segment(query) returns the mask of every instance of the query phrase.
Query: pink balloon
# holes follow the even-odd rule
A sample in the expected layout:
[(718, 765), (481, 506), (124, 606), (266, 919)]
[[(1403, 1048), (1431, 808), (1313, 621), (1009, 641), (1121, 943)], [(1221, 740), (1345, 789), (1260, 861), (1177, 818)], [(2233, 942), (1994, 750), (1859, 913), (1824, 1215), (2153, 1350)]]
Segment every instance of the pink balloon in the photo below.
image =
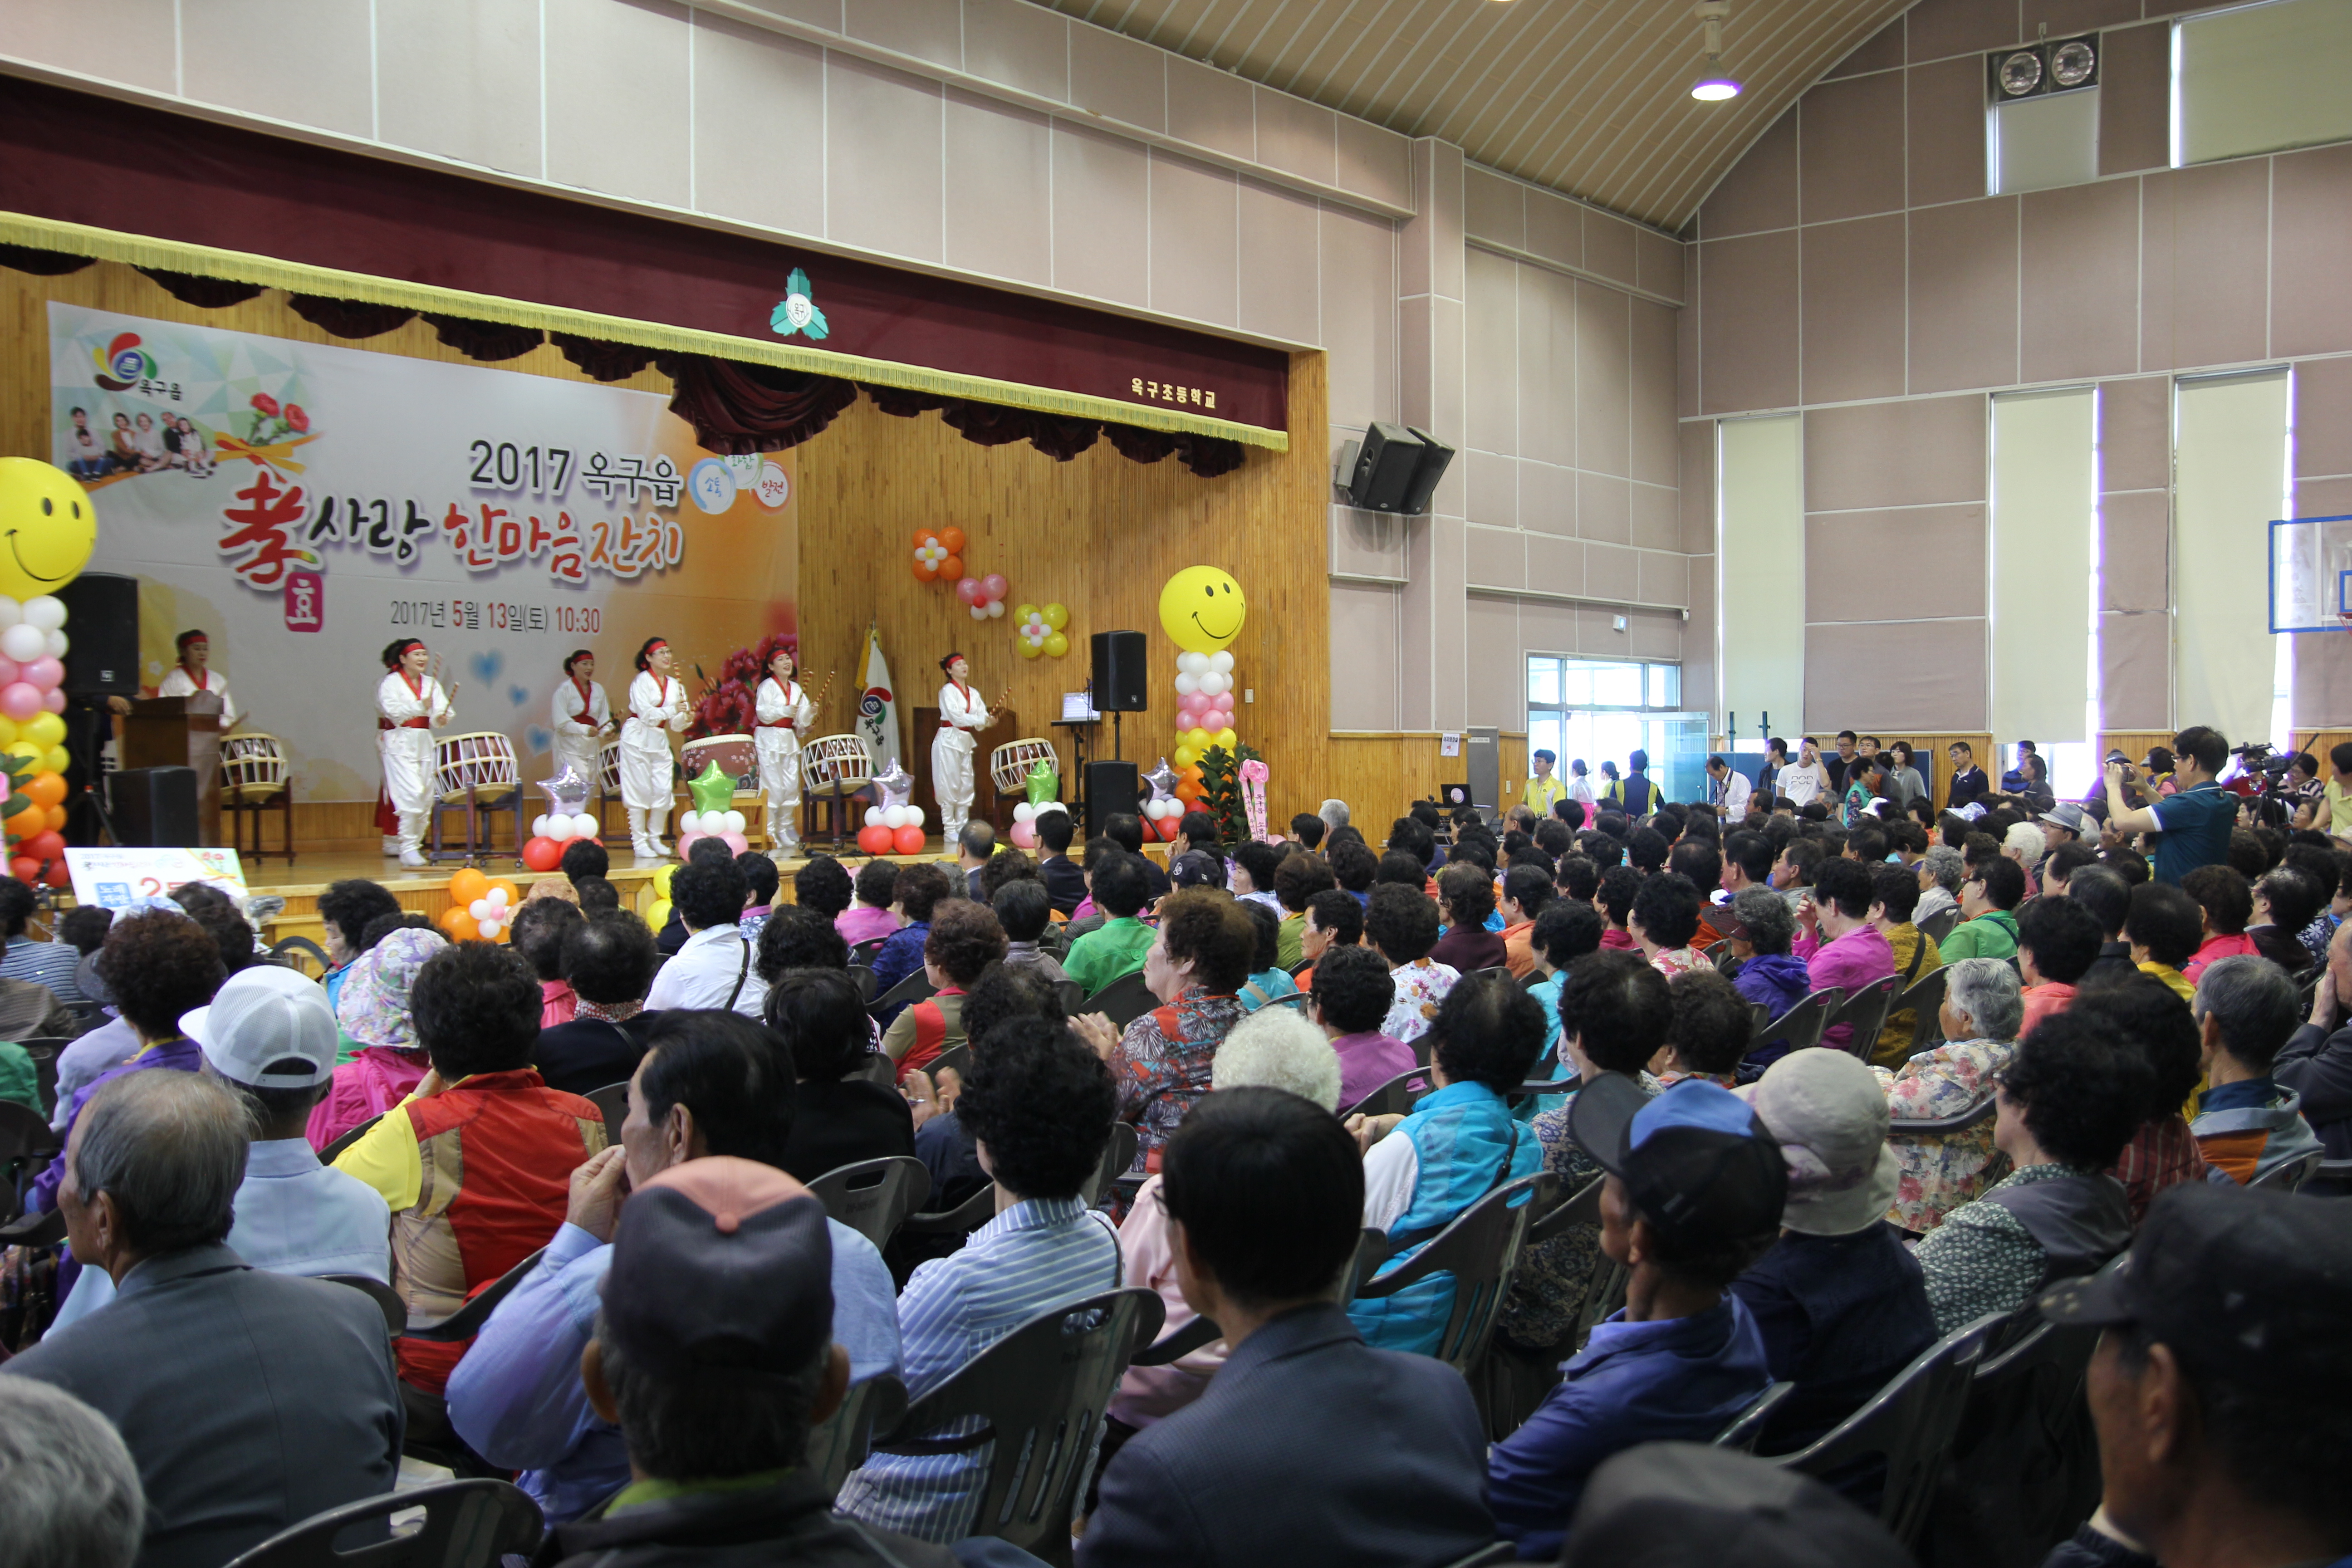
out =
[(43, 698), (44, 706), (51, 712), (61, 714), (65, 711), (67, 700), (61, 688), (54, 687), (44, 693)]
[(21, 667), (15, 661), (7, 658), (4, 656), (0, 656), (0, 687), (16, 682), (21, 678)]
[(1230, 714), (1234, 709), (1234, 699), (1229, 690), (1220, 693), (1211, 700), (1215, 710)]
[(45, 691), (60, 686), (64, 678), (65, 670), (60, 659), (44, 657), (22, 667), (19, 679)]
[(733, 853), (739, 856), (749, 852), (750, 847), (747, 838), (742, 833), (730, 831), (719, 836)]
[(1013, 823), (1009, 831), (1010, 841), (1016, 847), (1025, 850), (1034, 848), (1036, 844), (1036, 832), (1033, 822), (1022, 821)]
[(1002, 600), (1007, 594), (1009, 587), (1006, 578), (1000, 574), (992, 573), (981, 579), (981, 588), (983, 600), (989, 602)]
[(956, 591), (961, 601), (968, 605), (982, 603), (979, 580), (966, 576), (957, 583)]
[(685, 860), (693, 845), (706, 836), (698, 831), (690, 831), (681, 834), (676, 840), (673, 847), (674, 852), (681, 861)]
[(27, 721), (44, 710), (43, 693), (39, 689), (20, 680), (0, 689), (0, 713), (16, 721)]

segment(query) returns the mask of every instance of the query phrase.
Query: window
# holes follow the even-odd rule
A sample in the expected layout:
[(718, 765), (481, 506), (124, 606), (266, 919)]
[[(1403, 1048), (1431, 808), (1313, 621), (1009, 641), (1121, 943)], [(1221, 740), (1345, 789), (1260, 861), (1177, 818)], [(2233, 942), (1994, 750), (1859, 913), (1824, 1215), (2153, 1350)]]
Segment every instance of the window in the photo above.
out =
[(1601, 762), (1612, 762), (1623, 773), (1633, 750), (1648, 753), (1650, 777), (1669, 799), (1686, 800), (1702, 797), (1706, 736), (1705, 715), (1682, 712), (1681, 670), (1678, 664), (1598, 660), (1530, 654), (1528, 663), (1529, 751), (1549, 750), (1558, 754), (1561, 777), (1571, 777), (1573, 762), (1585, 761), (1596, 798), (1605, 790)]
[(2352, 134), (2352, 98), (2342, 89), (2346, 73), (2352, 70), (2352, 5), (2344, 0), (2275, 0), (2185, 19), (2174, 26), (2172, 68), (2173, 163), (2177, 166), (2337, 141)]

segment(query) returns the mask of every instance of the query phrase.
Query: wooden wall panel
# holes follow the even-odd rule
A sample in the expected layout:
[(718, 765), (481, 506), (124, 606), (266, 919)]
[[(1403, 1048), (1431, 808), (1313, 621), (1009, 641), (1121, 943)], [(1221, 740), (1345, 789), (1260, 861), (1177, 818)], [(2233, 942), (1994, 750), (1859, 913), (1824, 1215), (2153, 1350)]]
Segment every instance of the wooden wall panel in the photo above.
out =
[[(1148, 466), (1123, 458), (1104, 442), (1062, 464), (1023, 444), (982, 448), (929, 414), (898, 419), (862, 400), (799, 451), (803, 661), (812, 685), (840, 672), (819, 731), (845, 728), (869, 623), (878, 626), (899, 697), (902, 745), (928, 751), (932, 735), (912, 733), (905, 717), (915, 706), (932, 706), (942, 679), (937, 660), (953, 648), (971, 658), (974, 684), (992, 704), (1004, 689), (1031, 731), (1056, 741), (1064, 757), (1066, 798), (1076, 794), (1069, 732), (1045, 727), (1066, 692), (1087, 684), (1091, 633), (1131, 629), (1147, 633), (1150, 710), (1124, 717), (1123, 754), (1147, 771), (1173, 750), (1175, 650), (1159, 623), (1159, 593), (1172, 573), (1196, 563), (1229, 570), (1248, 601), (1245, 624), (1234, 646), (1238, 686), (1255, 692), (1255, 702), (1236, 704), (1236, 731), (1269, 763), (1269, 816), (1277, 822), (1326, 798), (1329, 711), (1325, 362), (1318, 353), (1293, 356), (1290, 394), (1293, 447), (1287, 455), (1250, 448), (1243, 468), (1210, 480), (1190, 474), (1172, 457)], [(1010, 584), (1005, 617), (976, 623), (947, 581), (921, 584), (910, 572), (914, 529), (953, 525), (966, 533), (965, 569), (971, 576), (1001, 572)], [(1012, 608), (1051, 601), (1068, 606), (1071, 651), (1064, 659), (1019, 658)], [(1002, 723), (982, 737), (982, 751), (1018, 736)], [(1110, 756), (1111, 725), (1106, 721), (1089, 757)]]
[[(1463, 759), (1443, 757), (1438, 731), (1347, 731), (1331, 736), (1328, 796), (1347, 802), (1354, 823), (1377, 845), (1390, 824), (1415, 800), (1434, 797), (1441, 786), (1465, 778)], [(1519, 803), (1527, 771), (1528, 739), (1525, 733), (1504, 732), (1497, 739), (1505, 809)], [(1314, 811), (1324, 795), (1297, 808)]]

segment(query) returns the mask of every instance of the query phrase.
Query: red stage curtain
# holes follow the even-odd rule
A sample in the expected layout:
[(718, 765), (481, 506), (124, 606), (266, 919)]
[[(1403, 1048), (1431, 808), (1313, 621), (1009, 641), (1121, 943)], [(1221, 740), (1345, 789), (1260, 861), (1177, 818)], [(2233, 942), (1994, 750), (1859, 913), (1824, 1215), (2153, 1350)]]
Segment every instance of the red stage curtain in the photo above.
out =
[(824, 430), (856, 396), (856, 386), (847, 380), (769, 367), (742, 364), (698, 355), (664, 355), (656, 366), (672, 379), (675, 390), (669, 407), (694, 428), (699, 445), (721, 455), (774, 451), (800, 444)]
[(417, 312), (405, 308), (300, 294), (289, 295), (289, 305), (299, 316), (333, 336), (353, 340), (373, 337), (397, 329), (414, 318)]
[(260, 286), (140, 266), (137, 269), (182, 302), (201, 309), (224, 309), (253, 300), (266, 290)]
[(15, 245), (0, 244), (0, 265), (35, 276), (58, 276), (72, 273), (93, 264), (91, 258)]

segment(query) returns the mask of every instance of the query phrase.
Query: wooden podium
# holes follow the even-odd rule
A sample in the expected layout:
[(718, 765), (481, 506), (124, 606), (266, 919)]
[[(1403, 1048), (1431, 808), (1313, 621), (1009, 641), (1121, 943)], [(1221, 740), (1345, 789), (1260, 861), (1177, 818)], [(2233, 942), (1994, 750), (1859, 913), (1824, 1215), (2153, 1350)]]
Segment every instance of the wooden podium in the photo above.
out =
[(208, 847), (219, 847), (220, 778), (221, 699), (212, 692), (195, 692), (184, 697), (133, 700), (130, 714), (122, 718), (119, 753), (124, 770), (163, 766), (185, 766), (194, 770), (196, 778), (199, 844)]

